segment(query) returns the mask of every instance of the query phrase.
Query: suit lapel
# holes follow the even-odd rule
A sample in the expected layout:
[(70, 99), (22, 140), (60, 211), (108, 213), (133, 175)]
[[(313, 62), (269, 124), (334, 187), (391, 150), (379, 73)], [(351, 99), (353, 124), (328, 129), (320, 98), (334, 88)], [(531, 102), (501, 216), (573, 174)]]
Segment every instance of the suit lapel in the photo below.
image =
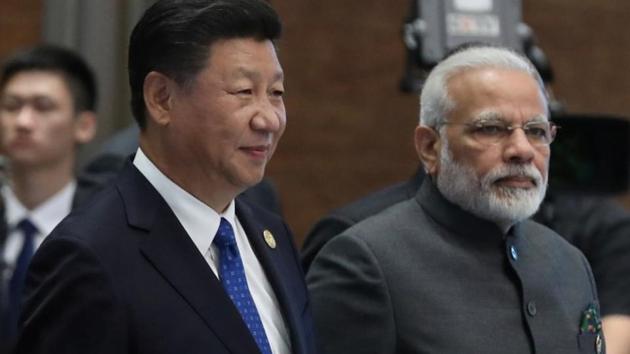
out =
[(166, 203), (145, 178), (132, 166), (127, 167), (118, 183), (124, 201), (129, 223), (131, 226), (145, 230), (147, 234), (140, 240), (140, 251), (169, 284), (176, 290), (232, 353), (258, 353), (258, 349), (242, 319), (218, 280), (198, 250)]
[(297, 265), (286, 261), (293, 259), (292, 251), (286, 252), (293, 249), (292, 245), (283, 244), (283, 242), (291, 242), (285, 235), (285, 231), (271, 232), (277, 236), (283, 235), (275, 238), (276, 248), (269, 247), (264, 238), (263, 233), (268, 226), (259, 224), (254, 217), (251, 208), (237, 199), (236, 210), (238, 218), (263, 269), (274, 291), (280, 305), (282, 313), (288, 328), (294, 353), (303, 353), (305, 344), (302, 331), (301, 316), (303, 309), (299, 300), (290, 286), (295, 279), (290, 278)]

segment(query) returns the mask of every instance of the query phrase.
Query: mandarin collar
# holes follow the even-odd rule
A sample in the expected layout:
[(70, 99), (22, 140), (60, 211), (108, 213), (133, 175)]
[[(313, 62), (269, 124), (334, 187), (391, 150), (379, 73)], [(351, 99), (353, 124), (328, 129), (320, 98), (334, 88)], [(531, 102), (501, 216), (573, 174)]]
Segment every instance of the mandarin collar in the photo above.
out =
[[(415, 198), (425, 212), (442, 227), (453, 233), (457, 234), (478, 242), (485, 240), (493, 244), (504, 239), (505, 235), (495, 223), (478, 217), (446, 199), (437, 188), (431, 177), (427, 176), (424, 180)], [(519, 227), (518, 223), (511, 228), (508, 234), (518, 232)]]

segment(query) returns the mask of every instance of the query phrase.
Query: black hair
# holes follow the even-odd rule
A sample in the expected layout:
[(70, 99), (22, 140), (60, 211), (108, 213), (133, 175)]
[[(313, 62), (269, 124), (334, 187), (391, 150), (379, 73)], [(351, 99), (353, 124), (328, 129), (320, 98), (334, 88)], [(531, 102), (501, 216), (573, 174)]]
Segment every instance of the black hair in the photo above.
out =
[(48, 71), (61, 74), (68, 87), (73, 97), (75, 112), (87, 111), (95, 111), (97, 98), (97, 89), (94, 75), (91, 69), (85, 61), (76, 53), (68, 49), (53, 45), (45, 44), (17, 52), (5, 62), (0, 73), (0, 89), (3, 89), (8, 81), (17, 74), (27, 71)]
[(274, 41), (280, 37), (282, 28), (278, 15), (266, 1), (262, 0), (159, 0), (146, 11), (133, 30), (130, 38), (128, 58), (129, 81), (131, 90), (131, 109), (138, 124), (142, 130), (146, 124), (143, 90), (144, 79), (150, 71), (156, 71), (168, 76), (180, 85), (188, 85), (205, 66), (210, 53), (210, 46), (218, 40), (236, 38), (251, 38)]

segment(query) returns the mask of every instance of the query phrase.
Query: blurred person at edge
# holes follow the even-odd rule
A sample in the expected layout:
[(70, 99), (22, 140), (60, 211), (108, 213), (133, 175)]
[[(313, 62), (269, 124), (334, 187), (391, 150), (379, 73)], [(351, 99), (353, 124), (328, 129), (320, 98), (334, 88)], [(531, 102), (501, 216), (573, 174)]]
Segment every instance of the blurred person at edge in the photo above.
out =
[(74, 173), (78, 146), (93, 139), (96, 129), (96, 118), (95, 114), (96, 96), (95, 78), (87, 63), (77, 54), (67, 49), (49, 45), (41, 45), (17, 53), (6, 61), (0, 72), (0, 136), (1, 150), (6, 159), (7, 167), (7, 180), (0, 190), (5, 208), (3, 218), (7, 231), (0, 234), (0, 255), (2, 262), (2, 282), (0, 343), (7, 352), (15, 340), (26, 268), (33, 254), (42, 241), (70, 211), (77, 185)]

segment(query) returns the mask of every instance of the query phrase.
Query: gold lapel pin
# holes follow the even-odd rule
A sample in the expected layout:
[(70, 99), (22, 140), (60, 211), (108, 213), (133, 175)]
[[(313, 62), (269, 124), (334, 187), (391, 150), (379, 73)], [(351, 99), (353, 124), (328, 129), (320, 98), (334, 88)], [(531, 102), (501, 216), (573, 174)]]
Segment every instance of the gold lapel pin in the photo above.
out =
[(276, 242), (274, 237), (272, 233), (268, 230), (264, 230), (263, 233), (264, 239), (267, 244), (270, 248), (275, 249), (276, 247)]

